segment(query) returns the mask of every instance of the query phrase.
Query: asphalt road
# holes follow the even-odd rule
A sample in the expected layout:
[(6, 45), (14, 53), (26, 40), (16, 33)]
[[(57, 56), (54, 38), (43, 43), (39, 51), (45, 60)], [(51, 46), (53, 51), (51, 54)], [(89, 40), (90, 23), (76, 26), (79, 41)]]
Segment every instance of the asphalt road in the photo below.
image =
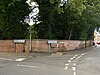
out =
[[(10, 56), (5, 56), (7, 55), (2, 56), (1, 54), (0, 59), (0, 75), (100, 75), (100, 48), (98, 47), (94, 48), (96, 47), (92, 47), (90, 48), (80, 50), (72, 51), (71, 51), (64, 53), (62, 54), (64, 55), (60, 55), (63, 53), (52, 54), (54, 55), (49, 55), (45, 54), (46, 56), (43, 56), (44, 54), (43, 55), (41, 53), (39, 56), (33, 57), (35, 56), (31, 57), (27, 57), (29, 58), (24, 57)], [(22, 60), (20, 62), (20, 58), (24, 60)]]

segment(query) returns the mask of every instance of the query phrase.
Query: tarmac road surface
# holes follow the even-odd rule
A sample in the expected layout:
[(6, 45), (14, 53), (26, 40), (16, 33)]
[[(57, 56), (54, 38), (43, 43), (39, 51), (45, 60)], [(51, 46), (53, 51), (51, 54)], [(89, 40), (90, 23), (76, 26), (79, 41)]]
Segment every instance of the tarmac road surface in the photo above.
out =
[(33, 57), (31, 53), (31, 57), (21, 57), (13, 55), (12, 56), (10, 55), (11, 56), (5, 55), (0, 55), (0, 75), (100, 75), (100, 48), (98, 47), (91, 47), (89, 48), (88, 48), (80, 50), (71, 51), (64, 53), (63, 54), (58, 52), (58, 53), (50, 55), (51, 54), (44, 54), (40, 53), (39, 55), (35, 54), (32, 54), (37, 56)]

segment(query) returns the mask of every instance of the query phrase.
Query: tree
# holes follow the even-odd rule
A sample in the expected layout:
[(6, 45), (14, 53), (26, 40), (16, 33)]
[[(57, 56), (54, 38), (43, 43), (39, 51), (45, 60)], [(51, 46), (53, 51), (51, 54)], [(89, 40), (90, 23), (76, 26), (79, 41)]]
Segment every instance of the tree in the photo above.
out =
[(55, 37), (53, 30), (54, 26), (54, 18), (55, 10), (57, 9), (59, 2), (59, 0), (57, 1), (58, 0), (53, 1), (55, 0), (35, 0), (39, 5), (39, 17), (40, 15), (39, 21), (40, 19), (41, 23), (35, 26), (35, 28), (37, 32), (38, 38), (47, 39), (54, 39)]
[(25, 38), (27, 34), (27, 29), (28, 25), (25, 25), (24, 20), (26, 15), (27, 16), (28, 15), (30, 11), (29, 8), (28, 3), (27, 5), (26, 0), (6, 0), (8, 1), (1, 0), (0, 5), (1, 3), (1, 8), (0, 6), (1, 11), (0, 16), (1, 14), (0, 19), (2, 22), (0, 24), (1, 30), (0, 28), (1, 36), (2, 36), (1, 39), (13, 39), (18, 38), (16, 39), (21, 38)]
[[(99, 15), (100, 11), (100, 1), (98, 0), (93, 1), (95, 0), (86, 0), (88, 1), (83, 4), (86, 6), (86, 10), (83, 11), (82, 15), (81, 20), (83, 23), (82, 24), (84, 27), (83, 26), (84, 30), (80, 33), (82, 33), (80, 37), (80, 38), (87, 39), (85, 40), (89, 39), (93, 39), (94, 28), (95, 29), (98, 25), (99, 27), (100, 20), (99, 22), (100, 16), (99, 18), (100, 13)], [(82, 38), (82, 36), (83, 36), (83, 37)]]
[[(56, 25), (59, 24), (60, 24), (60, 27), (58, 27), (58, 30), (60, 30), (60, 32), (59, 34), (57, 34), (58, 36), (60, 34), (60, 35), (62, 37), (57, 39), (59, 39), (63, 38), (61, 39), (70, 39), (68, 40), (73, 39), (79, 39), (80, 31), (81, 33), (82, 29), (80, 23), (80, 19), (82, 18), (80, 18), (82, 14), (82, 12), (86, 9), (84, 4), (82, 3), (86, 1), (84, 0), (77, 0), (79, 1), (75, 0), (66, 0), (68, 1), (64, 4), (62, 4), (64, 5), (60, 7), (64, 10), (63, 11), (61, 14), (57, 15), (58, 16), (54, 18), (56, 18)], [(57, 17), (60, 16), (60, 18)], [(61, 28), (63, 29), (60, 29)], [(63, 33), (61, 34), (60, 33)]]
[[(34, 32), (35, 32), (35, 38), (44, 39), (58, 39), (79, 40), (83, 40), (92, 39), (94, 30), (95, 27), (99, 27), (100, 21), (99, 22), (100, 16), (100, 1), (98, 0), (62, 0), (64, 1), (58, 0), (31, 0), (37, 2), (39, 6), (39, 15), (37, 15), (39, 21), (42, 23), (36, 24), (32, 27)], [(28, 25), (25, 22), (24, 24), (25, 17), (27, 17), (31, 11), (33, 9), (29, 9), (29, 7), (27, 3), (26, 5), (26, 0), (9, 0), (5, 1), (1, 0), (0, 3), (1, 4), (0, 9), (0, 30), (1, 36), (0, 34), (0, 39), (4, 39), (21, 38), (25, 38), (27, 35), (28, 30), (27, 32)], [(34, 21), (34, 18), (33, 19)]]
[[(83, 4), (82, 3), (86, 0), (81, 0), (81, 1), (79, 0), (78, 2), (75, 0), (68, 0), (67, 2), (63, 2), (63, 4), (61, 7), (60, 3), (61, 5), (61, 1), (59, 0), (35, 0), (39, 5), (40, 14), (39, 12), (40, 17), (40, 21), (43, 21), (40, 24), (35, 27), (37, 32), (37, 34), (39, 38), (54, 39), (68, 39), (68, 38), (70, 39), (72, 35), (73, 31), (74, 32), (73, 30), (76, 30), (73, 28), (79, 25), (76, 25), (77, 21), (76, 16), (78, 19), (79, 14), (80, 16), (83, 10), (84, 9), (85, 9)], [(70, 30), (72, 31), (69, 31)]]

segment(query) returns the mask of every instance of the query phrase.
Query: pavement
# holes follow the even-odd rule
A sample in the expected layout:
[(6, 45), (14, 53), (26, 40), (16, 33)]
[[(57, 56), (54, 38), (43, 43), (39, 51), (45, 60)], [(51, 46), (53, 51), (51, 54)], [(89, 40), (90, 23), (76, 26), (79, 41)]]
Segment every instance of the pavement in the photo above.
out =
[(41, 57), (63, 57), (67, 55), (71, 55), (80, 54), (84, 52), (85, 53), (92, 51), (90, 50), (96, 47), (92, 46), (91, 47), (83, 48), (85, 49), (74, 50), (63, 52), (49, 53), (0, 53), (0, 59), (2, 60), (15, 61), (21, 61), (32, 58)]

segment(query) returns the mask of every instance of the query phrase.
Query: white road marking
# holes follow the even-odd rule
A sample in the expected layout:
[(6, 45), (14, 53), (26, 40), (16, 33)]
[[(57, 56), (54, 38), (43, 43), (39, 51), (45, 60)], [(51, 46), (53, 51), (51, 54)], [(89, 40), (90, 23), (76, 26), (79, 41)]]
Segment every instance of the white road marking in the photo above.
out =
[(75, 56), (77, 57), (79, 55), (76, 54)]
[(28, 58), (24, 58), (12, 59), (4, 58), (0, 58), (0, 60), (4, 60), (11, 61), (22, 61)]
[(71, 61), (72, 60), (68, 60), (69, 64)]
[(14, 61), (22, 61), (28, 58), (19, 58)]
[(76, 67), (72, 67), (72, 70), (75, 71), (76, 71)]
[[(79, 59), (83, 56), (87, 54), (91, 53), (95, 51), (95, 50), (94, 48), (91, 52), (87, 52), (82, 54), (76, 55), (78, 54), (74, 55), (71, 59), (70, 57), (70, 61), (69, 59), (68, 62), (69, 64), (64, 64), (66, 65), (64, 69), (67, 70), (69, 67), (71, 62), (73, 61), (71, 60)], [(73, 72), (73, 75), (77, 75), (76, 72), (76, 62), (75, 64), (74, 62), (73, 67), (71, 67)]]
[(76, 63), (74, 63), (74, 66), (76, 66)]
[(40, 68), (38, 66), (34, 66), (26, 65), (22, 65), (18, 64), (17, 66), (20, 67), (24, 67), (35, 68)]
[(83, 56), (81, 55), (76, 58), (77, 59), (79, 59)]
[(18, 67), (22, 67), (31, 68), (39, 68), (46, 69), (46, 67), (35, 66), (27, 65), (25, 65), (21, 64), (23, 65), (20, 64), (15, 65)]
[(11, 61), (15, 61), (12, 59), (4, 58), (0, 58), (0, 60), (4, 60)]
[(66, 65), (64, 69), (67, 70), (69, 65), (70, 64), (64, 64)]
[(70, 58), (70, 60), (73, 60), (75, 58)]
[(73, 72), (74, 75), (76, 75), (76, 72)]
[(77, 57), (73, 56), (73, 59)]
[(64, 64), (67, 66), (69, 66), (69, 64)]
[(82, 57), (83, 56), (80, 56), (76, 58), (78, 58), (78, 59)]
[(67, 66), (63, 69), (67, 70), (68, 68), (68, 66)]
[(86, 54), (82, 54), (82, 56), (84, 55)]

